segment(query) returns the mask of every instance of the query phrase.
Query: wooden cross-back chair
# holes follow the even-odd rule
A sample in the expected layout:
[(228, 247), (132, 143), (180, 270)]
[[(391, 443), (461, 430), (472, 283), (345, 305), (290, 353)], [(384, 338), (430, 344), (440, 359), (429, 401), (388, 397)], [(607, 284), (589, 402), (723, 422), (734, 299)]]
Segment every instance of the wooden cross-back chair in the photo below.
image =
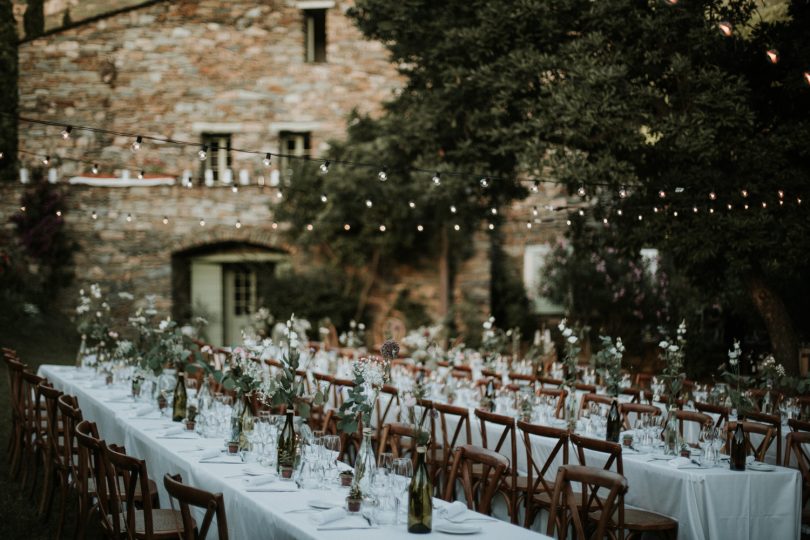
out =
[[(433, 408), (437, 412), (441, 428), (441, 440), (440, 451), (441, 457), (437, 464), (435, 473), (434, 482), (441, 481), (446, 482), (452, 462), (454, 449), (458, 446), (472, 444), (472, 437), (471, 422), (469, 416), (469, 410), (465, 407), (455, 406), (434, 401)], [(456, 426), (451, 429), (451, 422)]]
[(806, 449), (810, 444), (810, 432), (792, 432), (787, 434), (786, 443), (786, 450), (784, 462), (785, 467), (789, 467), (792, 461), (790, 457), (795, 456), (802, 479), (801, 496), (801, 523), (804, 525), (810, 525), (810, 509), (805, 509), (810, 501), (810, 455)]
[[(700, 433), (701, 428), (707, 425), (713, 425), (712, 419), (709, 415), (698, 412), (678, 409), (674, 411), (675, 417), (678, 421), (679, 433), (683, 438), (684, 430), (684, 423), (689, 422), (697, 424), (697, 432)], [(694, 447), (694, 443), (691, 443)]]
[[(559, 468), (555, 482), (555, 487), (552, 497), (551, 511), (547, 528), (547, 535), (556, 538), (569, 538), (569, 526), (573, 525), (573, 538), (580, 540), (601, 540), (613, 529), (622, 531), (624, 527), (624, 508), (623, 497), (628, 488), (626, 479), (622, 475), (601, 469), (578, 465), (564, 465)], [(602, 498), (600, 508), (592, 508), (586, 503), (595, 499), (595, 495), (600, 489), (607, 490), (607, 496)], [(593, 510), (599, 513), (595, 528), (590, 536), (586, 535), (588, 521), (593, 519)], [(581, 489), (576, 493), (572, 487), (574, 483), (581, 484)]]
[(633, 429), (633, 426), (630, 421), (630, 415), (635, 413), (635, 418), (638, 419), (640, 415), (646, 414), (653, 416), (661, 416), (661, 410), (657, 406), (646, 404), (629, 402), (631, 403), (620, 403), (619, 408), (622, 419), (623, 428), (626, 430)]
[[(621, 504), (624, 509), (623, 526), (619, 526), (619, 518), (615, 516), (608, 521), (620, 539), (626, 530), (629, 538), (640, 538), (644, 533), (655, 532), (670, 536), (674, 539), (677, 538), (678, 522), (665, 516), (636, 508), (624, 508), (623, 494), (621, 497)], [(569, 438), (576, 451), (577, 457), (580, 465), (587, 466), (586, 459), (586, 452), (608, 454), (603, 466), (604, 470), (623, 475), (622, 446), (617, 443), (583, 437), (572, 433)], [(603, 511), (602, 507), (605, 501), (594, 492), (588, 497), (583, 497), (583, 504), (587, 502), (586, 507)], [(598, 512), (591, 516), (592, 520), (599, 521), (602, 515)]]
[[(164, 486), (170, 497), (178, 501), (182, 518), (182, 528), (177, 531), (177, 536), (183, 540), (205, 540), (215, 517), (217, 524), (217, 536), (219, 540), (228, 540), (228, 529), (223, 494), (210, 492), (184, 484), (180, 475), (171, 475), (167, 473), (164, 477)], [(198, 529), (189, 509), (193, 506), (205, 510), (201, 524)]]
[(568, 394), (567, 390), (560, 388), (545, 388), (541, 387), (534, 392), (538, 396), (552, 396), (557, 398), (554, 413), (555, 418), (562, 418), (566, 398)]
[(580, 415), (589, 408), (592, 403), (601, 406), (605, 406), (609, 408), (612, 404), (612, 402), (616, 399), (610, 396), (601, 395), (594, 393), (588, 393), (582, 396), (580, 406)]
[(415, 462), (416, 452), (411, 452), (413, 440), (415, 435), (414, 430), (409, 424), (401, 423), (386, 423), (382, 430), (377, 449), (377, 462), (380, 463), (380, 458), (383, 453), (391, 453), (394, 458), (409, 457)]
[[(518, 520), (518, 505), (527, 492), (528, 488), (528, 480), (527, 476), (518, 475), (517, 468), (517, 438), (515, 420), (510, 416), (493, 413), (476, 408), (475, 414), (480, 424), (482, 443), (484, 448), (509, 456), (509, 463), (516, 465), (508, 468), (505, 477), (501, 482), (498, 492), (502, 494), (507, 502), (511, 521), (516, 524)], [(487, 424), (495, 425), (500, 431), (497, 441), (493, 446), (488, 433)]]
[(400, 422), (400, 398), (398, 389), (391, 385), (383, 385), (381, 389), (379, 398), (375, 403), (377, 427), (373, 438), (378, 439), (379, 433), (384, 425), (391, 422)]
[(770, 410), (764, 412), (771, 415), (773, 410), (778, 413), (780, 404), (784, 397), (783, 393), (777, 390), (771, 390), (764, 388), (753, 388), (748, 390), (748, 394), (758, 411), (762, 411), (767, 397), (770, 401)]
[(796, 419), (788, 419), (788, 426), (792, 432), (810, 432), (810, 421), (804, 421)]
[(45, 436), (47, 441), (44, 458), (44, 477), (42, 493), (39, 505), (39, 513), (45, 516), (49, 515), (56, 485), (61, 485), (64, 475), (64, 481), (67, 482), (67, 464), (63, 464), (63, 443), (62, 430), (57, 401), (62, 392), (42, 382), (39, 387), (45, 406), (45, 426), (46, 432)]
[(574, 389), (585, 392), (596, 395), (597, 389), (596, 385), (583, 383), (581, 382), (576, 382), (574, 385)]
[[(772, 427), (768, 425), (756, 422), (744, 421), (737, 421), (727, 423), (726, 452), (730, 452), (731, 442), (738, 424), (742, 425), (744, 434), (746, 451), (751, 453), (756, 461), (764, 462), (768, 450), (773, 440), (774, 435), (774, 431)], [(752, 432), (763, 437), (756, 447), (751, 440)]]
[(777, 414), (769, 414), (753, 411), (746, 413), (746, 419), (755, 422), (766, 425), (772, 428), (773, 432), (773, 440), (771, 444), (776, 443), (776, 456), (775, 461), (777, 466), (782, 464), (782, 424), (781, 415)]
[(641, 391), (637, 388), (621, 388), (619, 392), (622, 395), (631, 396), (631, 403), (641, 403)]
[[(527, 423), (519, 420), (517, 426), (523, 436), (524, 449), (526, 453), (528, 473), (527, 478), (528, 491), (524, 499), (525, 507), (525, 514), (524, 527), (530, 528), (540, 510), (550, 510), (555, 485), (553, 480), (547, 478), (548, 472), (557, 466), (558, 456), (562, 459), (562, 465), (568, 464), (569, 435), (568, 430)], [(531, 437), (542, 437), (556, 440), (555, 445), (542, 464), (535, 462)]]
[(725, 406), (712, 404), (699, 402), (695, 402), (695, 409), (699, 412), (710, 415), (712, 414), (717, 415), (717, 419), (714, 423), (714, 427), (719, 427), (729, 421), (729, 416), (731, 411), (730, 408)]
[[(454, 450), (454, 456), (444, 494), (444, 500), (449, 502), (454, 500), (456, 481), (460, 480), (465, 502), (468, 508), (489, 516), (492, 509), (492, 500), (497, 492), (509, 465), (507, 458), (496, 452), (471, 445), (461, 445)], [(482, 474), (475, 474), (473, 469), (479, 469)]]
[[(140, 497), (141, 509), (137, 507), (136, 493), (148, 492), (149, 478), (146, 464), (143, 460), (127, 455), (120, 446), (111, 445), (104, 447), (105, 463), (103, 467), (106, 481), (106, 507), (101, 513), (104, 518), (102, 522), (106, 534), (115, 538), (126, 538), (130, 540), (167, 540), (176, 538), (185, 533), (181, 512), (168, 509), (153, 509), (150, 497)], [(123, 478), (123, 482), (119, 482), (118, 477)]]
[(81, 411), (76, 397), (61, 393), (57, 400), (57, 404), (62, 425), (63, 440), (60, 448), (62, 453), (57, 463), (60, 472), (58, 473), (60, 493), (60, 508), (58, 524), (55, 538), (60, 538), (64, 520), (69, 490), (73, 487), (78, 493), (79, 487), (76, 482), (78, 475), (78, 447), (75, 428), (83, 420)]
[(22, 397), (23, 373), (26, 366), (16, 358), (16, 353), (4, 351), (4, 358), (7, 368), (11, 425), (9, 433), (8, 449), (10, 462), (10, 474), (12, 478), (16, 478), (20, 472), (23, 452), (24, 452), (23, 444), (25, 417), (25, 412)]
[(563, 384), (563, 380), (550, 377), (546, 376), (541, 376), (536, 379), (541, 385), (541, 387), (559, 388)]
[(39, 465), (42, 461), (46, 451), (45, 445), (49, 443), (46, 436), (45, 411), (41, 393), (38, 387), (45, 379), (25, 369), (22, 374), (21, 396), (24, 416), (21, 463), (22, 475), (22, 487), (24, 491), (28, 484), (29, 473), (32, 480), (32, 494), (36, 488)]

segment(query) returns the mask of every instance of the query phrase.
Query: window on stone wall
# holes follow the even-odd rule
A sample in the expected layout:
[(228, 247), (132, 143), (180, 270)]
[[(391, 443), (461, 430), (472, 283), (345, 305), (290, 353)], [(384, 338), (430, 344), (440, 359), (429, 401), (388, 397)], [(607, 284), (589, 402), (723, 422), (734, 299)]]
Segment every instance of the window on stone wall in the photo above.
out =
[(208, 156), (207, 160), (201, 162), (202, 171), (201, 176), (205, 179), (205, 170), (209, 168), (212, 172), (214, 181), (221, 181), (225, 176), (225, 171), (231, 168), (231, 135), (219, 133), (217, 134), (206, 133), (202, 135), (202, 144), (208, 146)]
[[(280, 133), (280, 153), (285, 155), (294, 156), (303, 156), (310, 157), (310, 144), (311, 138), (309, 132), (283, 132)], [(280, 157), (280, 167), (282, 174), (292, 170), (291, 165), (292, 159), (287, 157)]]
[(326, 9), (304, 9), (305, 39), (305, 61), (308, 63), (321, 63), (326, 62)]

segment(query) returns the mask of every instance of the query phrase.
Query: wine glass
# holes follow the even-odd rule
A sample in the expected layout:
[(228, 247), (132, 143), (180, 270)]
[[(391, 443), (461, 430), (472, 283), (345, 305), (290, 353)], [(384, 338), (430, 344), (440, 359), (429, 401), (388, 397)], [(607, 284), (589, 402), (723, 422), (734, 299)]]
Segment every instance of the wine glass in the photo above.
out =
[(381, 452), (379, 458), (378, 467), (384, 470), (384, 473), (386, 477), (392, 473), (392, 469), (394, 460), (393, 454), (389, 452)]
[(340, 444), (340, 437), (337, 435), (324, 435), (324, 448), (329, 457), (329, 469), (334, 472), (337, 468), (337, 461), (340, 454), (341, 445)]
[(408, 498), (408, 490), (413, 473), (413, 466), (412, 461), (408, 458), (395, 458), (392, 464), (394, 475), (392, 479), (392, 486), (399, 501), (399, 508), (407, 510)]

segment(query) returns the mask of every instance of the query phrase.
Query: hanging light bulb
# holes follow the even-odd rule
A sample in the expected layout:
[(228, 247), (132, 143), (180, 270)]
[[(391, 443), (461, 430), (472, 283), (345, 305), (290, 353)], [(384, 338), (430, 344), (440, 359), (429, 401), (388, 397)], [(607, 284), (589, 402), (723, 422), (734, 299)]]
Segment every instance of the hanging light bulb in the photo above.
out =
[(345, 231), (350, 231), (351, 227), (348, 223), (346, 225), (345, 223), (343, 227)]
[(495, 225), (493, 223), (489, 223), (488, 226), (489, 230), (493, 230), (495, 229)]
[(806, 71), (804, 72), (803, 73), (803, 77), (805, 81), (809, 86), (810, 84), (810, 71)]
[(627, 198), (628, 194), (627, 188), (623, 187), (619, 189), (619, 196), (622, 200), (623, 199)]
[(98, 216), (95, 210), (93, 210), (91, 214), (91, 218), (96, 221)]
[(607, 218), (603, 218), (603, 220), (602, 220), (604, 225), (607, 226), (608, 224), (608, 220)]
[(276, 194), (276, 198), (279, 199), (279, 200), (283, 198), (283, 192), (279, 189)]
[(770, 49), (766, 51), (766, 56), (769, 62), (774, 65), (778, 63), (779, 59), (779, 55), (777, 50), (775, 49)]
[(526, 225), (527, 229), (531, 229), (532, 227), (532, 223), (531, 221), (527, 221)]
[(669, 5), (673, 6), (677, 5), (678, 1), (679, 0), (665, 0), (665, 2)]
[(126, 221), (129, 222), (131, 222), (133, 218), (131, 214), (132, 213), (128, 213), (126, 217)]
[(62, 130), (61, 135), (61, 137), (66, 140), (69, 139), (72, 131), (72, 126), (68, 125)]
[(784, 204), (784, 200), (781, 200), (780, 198), (779, 203), (779, 204), (781, 208)]
[(207, 158), (208, 145), (203, 144), (197, 154), (200, 161), (205, 161)]
[(240, 229), (242, 225), (240, 220), (237, 220), (235, 224), (235, 228), (238, 229)]
[(200, 219), (199, 224), (202, 227), (206, 226), (205, 225), (205, 221), (204, 219)]
[(132, 144), (130, 149), (134, 152), (136, 152), (140, 150), (143, 142), (143, 138), (141, 136), (137, 136), (135, 140)]
[(4, 159), (4, 152), (0, 151), (0, 160)]
[(582, 185), (581, 184), (577, 190), (577, 194), (581, 197), (583, 197), (586, 195), (586, 191), (584, 186)]
[(311, 223), (306, 225), (306, 229), (307, 231), (311, 231), (315, 228), (314, 227)]
[(231, 188), (232, 193), (238, 193), (238, 187), (235, 183)]
[(50, 156), (47, 155), (42, 158), (42, 162), (45, 166), (49, 165), (50, 161)]
[(386, 230), (386, 226), (383, 224), (379, 226), (380, 233), (381, 232), (385, 232)]
[(454, 230), (456, 231), (460, 231), (461, 228), (459, 224), (455, 224), (454, 226)]
[(659, 190), (658, 194), (659, 198), (663, 199), (666, 198), (666, 192), (663, 190)]
[(386, 169), (385, 167), (379, 171), (378, 174), (378, 179), (382, 182), (386, 182), (388, 179), (387, 167)]
[(763, 209), (767, 208), (767, 204), (764, 200), (761, 204)]
[(567, 219), (566, 221), (566, 225), (569, 226), (571, 226), (571, 222), (572, 223), (570, 219)]
[(673, 214), (674, 217), (678, 217), (678, 211), (674, 211)]
[(327, 160), (321, 164), (319, 168), (321, 173), (326, 175), (329, 171), (330, 161)]
[(416, 206), (415, 202), (413, 201), (409, 201), (408, 206), (412, 209), (414, 209)]
[(167, 216), (164, 216), (162, 220), (162, 222), (165, 226), (166, 225), (169, 223), (169, 220)]
[(479, 181), (481, 187), (483, 188), (487, 188), (489, 185), (489, 179), (486, 177), (482, 177)]
[(623, 214), (623, 213), (622, 209), (618, 209), (617, 211), (617, 215), (622, 216)]
[(710, 208), (709, 211), (710, 214), (713, 214), (715, 212), (714, 208)]
[(278, 224), (277, 222), (273, 222), (271, 226), (274, 230), (278, 228)]
[(733, 205), (730, 203), (727, 204), (727, 208), (730, 212), (733, 208)]
[(418, 232), (422, 232), (424, 229), (424, 227), (420, 224), (418, 225), (417, 226), (417, 230)]
[(371, 200), (367, 199), (365, 202), (365, 204), (367, 208), (371, 208), (373, 206), (373, 202)]
[(658, 207), (654, 207), (653, 209), (654, 213), (658, 213), (659, 210)]
[(453, 213), (453, 214), (457, 213), (457, 209), (455, 205), (451, 205), (449, 209), (450, 209), (451, 213)]
[(498, 212), (497, 208), (493, 207), (492, 209), (491, 207), (491, 214), (493, 215), (497, 215), (498, 213)]
[(802, 204), (802, 199), (799, 197), (797, 197), (797, 204), (800, 205)]
[(698, 208), (697, 206), (693, 206), (693, 213), (698, 213)]
[(749, 207), (748, 203), (745, 203), (744, 205), (744, 209), (747, 210), (749, 209)]
[(138, 174), (138, 178), (139, 180), (143, 180), (144, 176), (144, 171), (142, 170), (140, 170)]
[(784, 191), (780, 189), (777, 193), (779, 198), (782, 199), (784, 198)]
[(642, 221), (643, 219), (643, 217), (640, 213), (638, 216), (638, 221)]
[(530, 187), (531, 192), (535, 193), (539, 192), (539, 181), (534, 181), (534, 182), (531, 188)]
[(584, 210), (580, 209), (579, 211), (578, 209), (578, 213), (580, 217), (584, 217), (585, 213)]
[(432, 183), (433, 181), (434, 185), (439, 186), (441, 183), (441, 176), (439, 172), (435, 172), (432, 178)]
[(732, 24), (728, 21), (722, 21), (718, 23), (718, 28), (721, 33), (724, 37), (730, 37), (733, 32), (733, 28)]
[(266, 153), (264, 159), (263, 158), (263, 163), (264, 165), (269, 167), (271, 165), (272, 159), (271, 153), (267, 152), (269, 153)]
[(709, 199), (713, 201), (716, 200), (717, 196), (715, 192), (713, 191), (709, 193)]
[(94, 163), (92, 167), (92, 173), (94, 174), (98, 174), (99, 170), (99, 165)]
[(746, 189), (742, 189), (741, 192), (741, 194), (743, 198), (747, 198), (749, 194), (749, 193)]
[(321, 202), (323, 203), (327, 203), (328, 202), (328, 198), (326, 194), (322, 194), (320, 198)]
[(538, 209), (535, 205), (532, 210), (532, 213), (534, 217), (537, 217), (539, 213)]

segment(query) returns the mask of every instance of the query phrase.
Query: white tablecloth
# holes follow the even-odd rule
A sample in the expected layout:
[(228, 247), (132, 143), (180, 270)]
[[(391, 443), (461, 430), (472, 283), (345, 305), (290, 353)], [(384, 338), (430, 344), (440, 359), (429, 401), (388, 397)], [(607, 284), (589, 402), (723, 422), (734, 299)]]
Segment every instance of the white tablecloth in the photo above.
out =
[[(184, 482), (212, 492), (222, 492), (224, 496), (230, 537), (235, 540), (254, 538), (351, 540), (384, 538), (388, 540), (412, 538), (407, 532), (404, 525), (388, 526), (368, 530), (318, 531), (311, 519), (311, 513), (287, 513), (292, 510), (307, 508), (307, 501), (314, 499), (327, 499), (342, 504), (346, 492), (339, 488), (300, 491), (289, 493), (266, 493), (247, 492), (243, 478), (225, 478), (241, 472), (242, 466), (223, 464), (200, 464), (196, 448), (222, 448), (224, 442), (219, 439), (159, 439), (164, 429), (155, 429), (155, 421), (133, 418), (133, 403), (113, 401), (126, 392), (126, 388), (111, 388), (98, 385), (99, 378), (77, 375), (75, 368), (60, 366), (42, 365), (38, 373), (52, 382), (59, 390), (76, 396), (85, 418), (97, 423), (101, 436), (109, 443), (124, 443), (128, 453), (146, 461), (150, 477), (156, 481), (160, 489), (162, 508), (169, 508), (169, 503), (161, 480), (165, 473), (181, 474)], [(532, 539), (547, 538), (532, 531), (500, 521), (475, 521), (486, 538)], [(429, 537), (442, 534), (434, 531)]]

